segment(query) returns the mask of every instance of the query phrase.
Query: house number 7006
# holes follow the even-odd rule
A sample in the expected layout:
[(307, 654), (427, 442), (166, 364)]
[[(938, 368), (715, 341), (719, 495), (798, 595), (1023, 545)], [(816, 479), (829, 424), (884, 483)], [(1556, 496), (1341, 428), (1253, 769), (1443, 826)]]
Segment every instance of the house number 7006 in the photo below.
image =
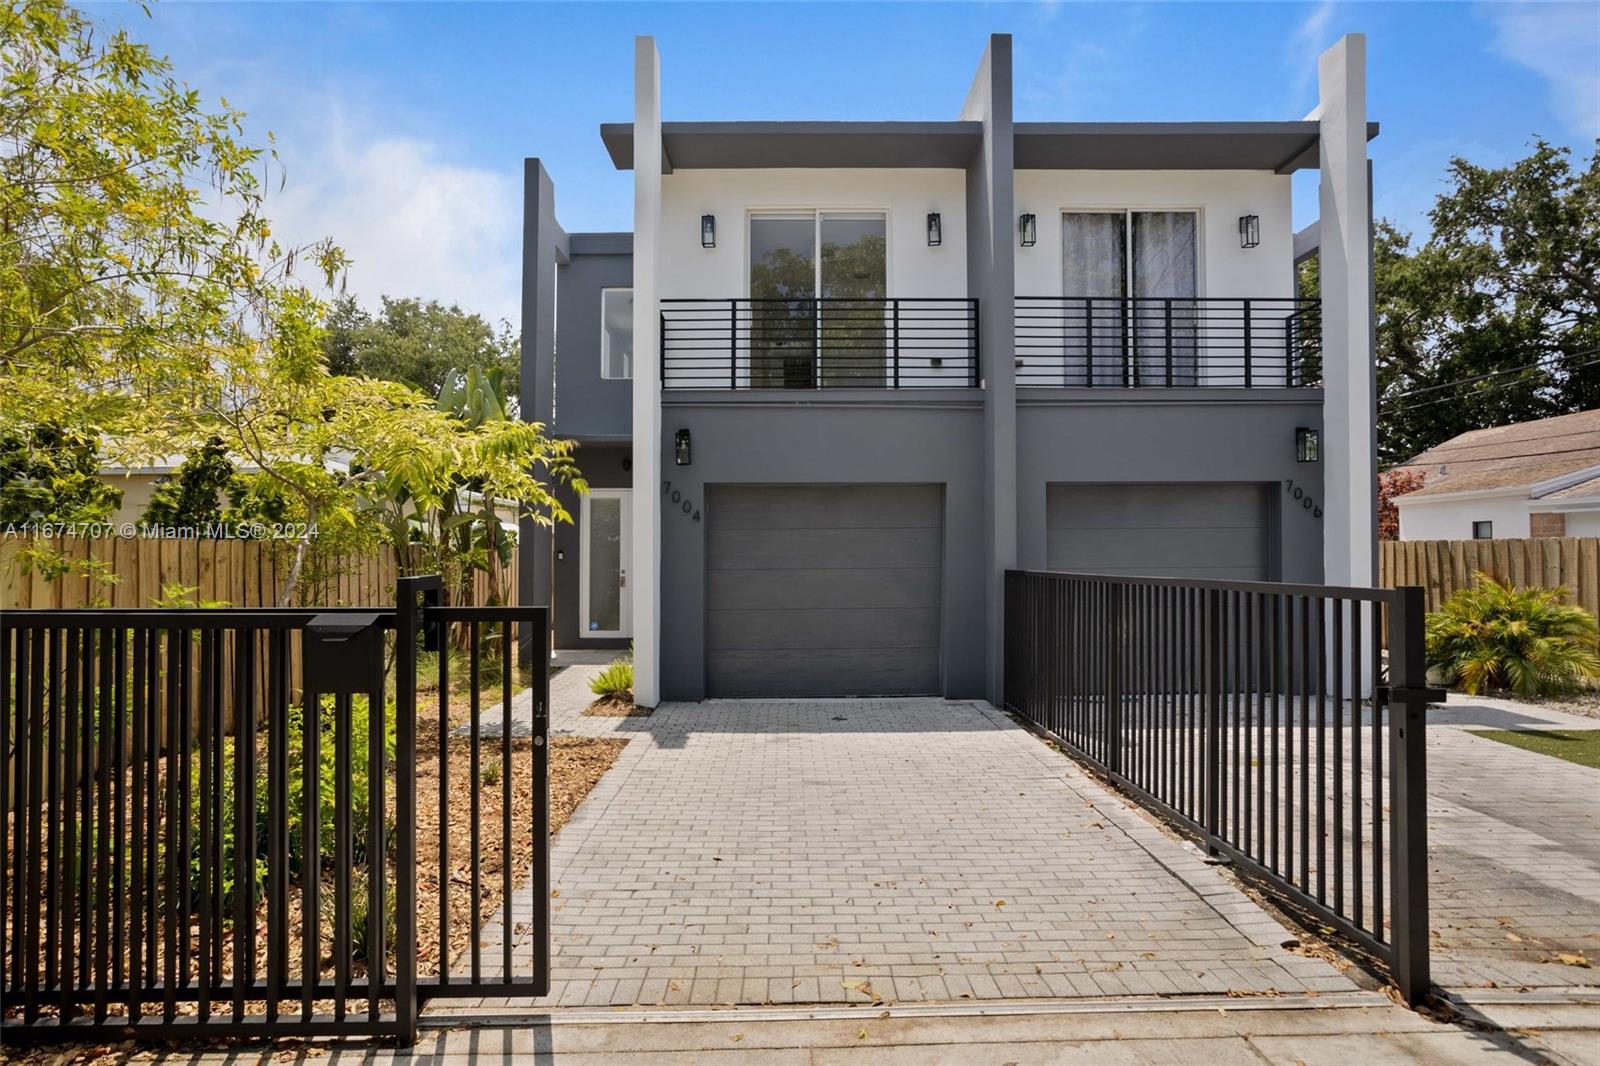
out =
[(1296, 485), (1293, 479), (1285, 479), (1285, 485), (1286, 493), (1291, 495), (1293, 499), (1299, 502), (1304, 509), (1312, 512), (1314, 518), (1320, 519), (1323, 515), (1322, 507), (1315, 503), (1314, 499), (1300, 486)]
[(701, 521), (701, 513), (691, 500), (684, 496), (680, 490), (674, 488), (670, 480), (663, 480), (663, 496), (669, 500), (671, 504), (680, 507), (684, 515), (691, 515), (693, 520), (697, 522)]

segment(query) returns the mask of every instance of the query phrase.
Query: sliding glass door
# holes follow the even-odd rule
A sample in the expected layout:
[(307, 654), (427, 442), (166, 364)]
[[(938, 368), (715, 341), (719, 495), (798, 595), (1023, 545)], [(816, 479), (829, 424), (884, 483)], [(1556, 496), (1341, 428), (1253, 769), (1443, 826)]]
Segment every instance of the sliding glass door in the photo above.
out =
[(757, 214), (750, 219), (750, 371), (753, 388), (808, 388), (882, 384), (886, 376), (886, 218), (882, 213), (789, 212)]
[(1191, 211), (1075, 211), (1063, 213), (1062, 248), (1066, 359), (1064, 382), (1099, 386), (1195, 384), (1197, 375), (1196, 303), (1197, 289), (1197, 215)]

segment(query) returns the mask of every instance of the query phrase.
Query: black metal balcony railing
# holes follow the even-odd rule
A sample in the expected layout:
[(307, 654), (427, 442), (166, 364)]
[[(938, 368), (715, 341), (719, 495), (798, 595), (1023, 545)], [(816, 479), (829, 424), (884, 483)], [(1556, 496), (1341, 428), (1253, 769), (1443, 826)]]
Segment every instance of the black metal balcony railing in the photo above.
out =
[(663, 389), (967, 388), (978, 385), (978, 300), (967, 298), (846, 299), (842, 298), (738, 299), (662, 299), (660, 329)]
[(1316, 386), (1321, 383), (1321, 310), (1317, 300), (1294, 298), (1159, 298), (1018, 296), (1016, 300), (1015, 350), (1017, 383), (1022, 386), (1283, 388)]

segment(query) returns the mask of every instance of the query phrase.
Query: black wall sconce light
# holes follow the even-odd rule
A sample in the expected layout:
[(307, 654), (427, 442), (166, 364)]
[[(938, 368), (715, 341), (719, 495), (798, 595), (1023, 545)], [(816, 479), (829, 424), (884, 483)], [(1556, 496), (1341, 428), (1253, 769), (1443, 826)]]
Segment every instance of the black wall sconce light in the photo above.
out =
[(939, 247), (942, 243), (942, 230), (941, 217), (938, 212), (932, 212), (927, 215), (927, 244), (931, 247)]
[(710, 249), (716, 247), (715, 232), (715, 216), (710, 214), (704, 214), (701, 219), (701, 239), (702, 247)]
[(1260, 242), (1260, 223), (1259, 216), (1252, 214), (1240, 216), (1239, 222), (1240, 247), (1244, 249), (1256, 248)]
[(1297, 427), (1295, 432), (1296, 460), (1302, 463), (1317, 462), (1320, 458), (1320, 436), (1318, 430), (1307, 427)]
[(1022, 247), (1033, 247), (1037, 241), (1037, 229), (1036, 216), (1031, 213), (1023, 213), (1019, 219), (1020, 242)]
[(691, 466), (691, 437), (689, 429), (678, 429), (675, 434), (674, 442), (675, 462), (677, 466)]

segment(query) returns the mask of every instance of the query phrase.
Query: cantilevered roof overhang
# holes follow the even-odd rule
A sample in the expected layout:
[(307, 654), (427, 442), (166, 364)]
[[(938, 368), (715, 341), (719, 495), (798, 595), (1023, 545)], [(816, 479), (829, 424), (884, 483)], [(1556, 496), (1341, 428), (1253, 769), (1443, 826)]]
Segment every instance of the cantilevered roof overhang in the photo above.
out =
[[(981, 122), (663, 122), (664, 173), (678, 169), (815, 168), (964, 168), (982, 147)], [(633, 124), (602, 124), (601, 136), (617, 170), (633, 169)]]
[[(982, 148), (982, 124), (959, 122), (671, 122), (663, 124), (663, 172), (679, 169), (816, 168), (964, 168)], [(1203, 169), (1264, 170), (1285, 173), (1318, 165), (1319, 126), (1315, 121), (1288, 122), (1094, 123), (1015, 123), (1014, 166), (1019, 169), (1182, 170)], [(602, 124), (601, 136), (616, 168), (625, 171), (633, 167), (633, 133), (631, 123)], [(1368, 140), (1377, 136), (1378, 124), (1369, 122)]]
[[(1270, 170), (1281, 174), (1319, 165), (1319, 124), (1314, 121), (1236, 122), (1016, 123), (1014, 127), (1014, 165), (1016, 169), (1179, 170)], [(1368, 123), (1368, 141), (1378, 136), (1378, 123)]]

